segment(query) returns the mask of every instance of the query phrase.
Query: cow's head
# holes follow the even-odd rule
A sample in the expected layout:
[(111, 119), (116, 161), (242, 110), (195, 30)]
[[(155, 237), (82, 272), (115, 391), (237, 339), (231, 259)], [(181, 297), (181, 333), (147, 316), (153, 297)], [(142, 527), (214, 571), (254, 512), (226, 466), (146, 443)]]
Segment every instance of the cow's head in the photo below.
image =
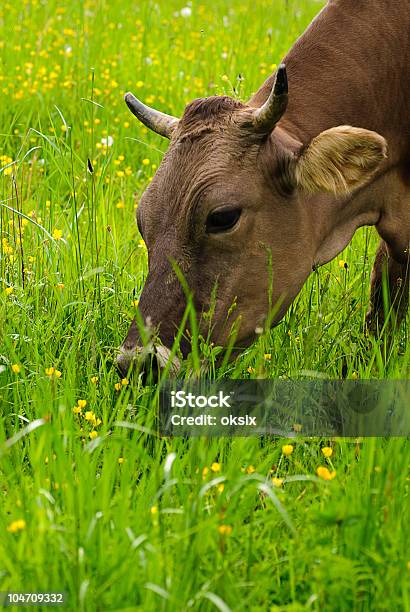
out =
[[(349, 194), (363, 185), (375, 172), (386, 155), (386, 144), (382, 136), (367, 130), (343, 126), (325, 130), (304, 146), (277, 124), (286, 110), (288, 94), (285, 66), (280, 65), (270, 96), (262, 107), (254, 108), (223, 95), (191, 101), (180, 120), (149, 108), (129, 93), (124, 97), (130, 109), (146, 126), (170, 140), (170, 145), (156, 174), (140, 201), (137, 211), (138, 226), (148, 249), (149, 271), (139, 304), (141, 320), (156, 329), (163, 346), (159, 354), (166, 357), (166, 347), (171, 347), (186, 306), (186, 298), (176, 271), (180, 270), (191, 290), (198, 314), (212, 310), (212, 321), (205, 317), (201, 326), (211, 329), (212, 340), (217, 344), (225, 345), (234, 323), (236, 330), (236, 347), (246, 347), (254, 340), (256, 328), (263, 325), (270, 312), (274, 311), (273, 324), (281, 318), (299, 291), (314, 266), (332, 258), (345, 246), (359, 223), (348, 223), (349, 214), (341, 213), (342, 229), (329, 225), (326, 236), (322, 236), (324, 210), (348, 199)], [(138, 355), (141, 340), (134, 320), (118, 359), (121, 370), (126, 371), (132, 359)], [(189, 342), (185, 339), (181, 345), (183, 352), (189, 352)]]

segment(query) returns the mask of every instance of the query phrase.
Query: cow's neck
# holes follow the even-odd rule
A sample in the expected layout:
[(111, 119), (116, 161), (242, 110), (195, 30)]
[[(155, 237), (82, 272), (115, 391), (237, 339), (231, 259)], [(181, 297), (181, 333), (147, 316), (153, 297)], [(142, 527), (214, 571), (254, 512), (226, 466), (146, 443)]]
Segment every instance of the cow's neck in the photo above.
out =
[[(312, 263), (321, 265), (336, 256), (349, 242), (357, 228), (363, 225), (375, 225), (398, 261), (406, 255), (410, 239), (410, 225), (401, 221), (408, 216), (408, 196), (410, 152), (408, 138), (410, 111), (410, 0), (401, 0), (393, 3), (389, 0), (332, 0), (322, 11), (298, 40), (285, 58), (289, 83), (289, 106), (279, 125), (292, 138), (305, 144), (322, 131), (338, 125), (349, 125), (374, 130), (386, 138), (389, 150), (388, 159), (370, 184), (352, 195), (350, 199), (337, 200), (330, 196), (316, 197), (314, 203), (316, 213), (312, 216), (309, 201), (305, 203), (306, 225), (312, 238)], [(252, 106), (259, 106), (265, 102), (272, 88), (273, 74), (250, 100)]]
[[(378, 131), (388, 139), (394, 134), (396, 144), (403, 135), (403, 120), (408, 121), (410, 93), (409, 62), (410, 0), (402, 0), (396, 3), (386, 0), (374, 0), (370, 2), (355, 0), (334, 0), (327, 5), (298, 40), (285, 58), (289, 83), (289, 107), (280, 125), (305, 143), (320, 132), (333, 126), (346, 124)], [(266, 100), (272, 85), (273, 75), (260, 89), (251, 100), (251, 104), (260, 105)]]

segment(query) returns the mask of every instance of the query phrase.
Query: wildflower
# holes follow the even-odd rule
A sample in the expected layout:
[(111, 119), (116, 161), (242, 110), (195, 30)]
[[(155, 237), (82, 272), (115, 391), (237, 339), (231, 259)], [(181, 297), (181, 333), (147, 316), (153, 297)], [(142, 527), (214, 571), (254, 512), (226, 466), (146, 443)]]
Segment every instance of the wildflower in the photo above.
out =
[(65, 286), (64, 283), (57, 283), (56, 286), (56, 288), (61, 289), (61, 290), (64, 289)]
[(142, 160), (142, 164), (146, 166), (149, 165), (150, 161), (150, 160), (146, 158)]
[(250, 365), (247, 369), (247, 372), (250, 374), (254, 374), (255, 372), (255, 368), (254, 368), (251, 366)]
[(222, 74), (221, 80), (225, 82), (229, 81), (229, 77), (225, 74), (223, 76)]
[(8, 296), (12, 295), (14, 291), (13, 287), (6, 287), (5, 290), (6, 295)]
[(139, 300), (137, 299), (133, 300), (132, 299), (131, 305), (134, 307), (138, 307), (139, 303)]
[(114, 386), (116, 391), (120, 391), (121, 390), (121, 386), (122, 386), (120, 382), (116, 382)]
[(348, 265), (346, 261), (344, 260), (339, 260), (338, 264), (340, 268), (345, 269), (349, 268), (348, 267)]
[(124, 463), (124, 459), (123, 457), (119, 457), (118, 460), (118, 462), (120, 465)]
[(211, 466), (211, 470), (216, 473), (221, 471), (221, 467), (220, 463), (214, 462)]
[(112, 137), (110, 136), (106, 137), (108, 138), (102, 138), (101, 140), (101, 144), (106, 147), (110, 147), (113, 145), (114, 141)]
[(68, 129), (66, 124), (62, 124), (60, 129), (61, 129), (62, 132), (67, 132), (67, 128)]
[(249, 465), (246, 469), (247, 470), (245, 470), (247, 474), (251, 474), (255, 472), (256, 471), (254, 466), (253, 465)]
[(232, 531), (232, 526), (224, 524), (218, 526), (218, 530), (219, 534), (223, 536), (227, 536), (231, 535)]
[(55, 377), (59, 379), (60, 377), (61, 379), (62, 373), (62, 372), (56, 369), (54, 372)]
[(45, 368), (45, 374), (49, 377), (51, 378), (53, 375), (55, 371), (55, 367)]
[(63, 234), (62, 230), (55, 228), (54, 227), (52, 234), (53, 238), (56, 240), (61, 240), (63, 235)]
[(319, 477), (323, 479), (328, 481), (334, 479), (336, 475), (336, 471), (333, 470), (332, 472), (326, 467), (322, 466), (318, 467), (316, 472)]
[(129, 384), (129, 380), (127, 378), (123, 378), (121, 381), (121, 385), (123, 386), (127, 386)]
[(23, 519), (18, 519), (9, 524), (7, 528), (7, 531), (11, 533), (15, 533), (19, 531), (24, 530), (26, 526), (26, 521)]
[(264, 354), (264, 358), (266, 361), (270, 361), (271, 359), (271, 354)]
[(274, 477), (271, 479), (273, 486), (278, 488), (282, 487), (283, 483), (283, 478)]
[(76, 406), (74, 406), (72, 410), (74, 414), (81, 414), (82, 410), (81, 409), (77, 404)]
[(322, 447), (321, 451), (325, 458), (329, 458), (331, 457), (333, 453), (333, 449), (330, 447)]
[(85, 408), (87, 404), (87, 400), (79, 399), (77, 403), (80, 408), (80, 409)]
[[(93, 411), (86, 411), (85, 415), (85, 419), (88, 421), (93, 421), (95, 420), (95, 416)], [(79, 407), (81, 408), (80, 405)]]
[(98, 435), (97, 431), (94, 430), (89, 433), (90, 440), (94, 440)]
[(219, 493), (222, 493), (223, 492), (225, 487), (224, 483), (222, 483), (218, 485), (217, 489)]
[(205, 478), (209, 471), (209, 468), (205, 466), (202, 471), (202, 475), (204, 479)]
[(99, 379), (98, 378), (97, 376), (92, 376), (90, 380), (91, 380), (91, 383), (95, 385), (97, 384)]
[(153, 515), (158, 513), (158, 507), (156, 506), (152, 506), (150, 509), (151, 514), (153, 514)]
[(282, 446), (282, 454), (286, 456), (290, 456), (293, 452), (294, 448), (293, 445), (289, 444), (287, 444)]
[(20, 373), (21, 369), (20, 365), (18, 364), (12, 364), (11, 368), (13, 372), (13, 373), (18, 374)]
[(123, 201), (121, 200), (117, 202), (116, 207), (118, 209), (124, 209), (125, 207), (125, 205)]

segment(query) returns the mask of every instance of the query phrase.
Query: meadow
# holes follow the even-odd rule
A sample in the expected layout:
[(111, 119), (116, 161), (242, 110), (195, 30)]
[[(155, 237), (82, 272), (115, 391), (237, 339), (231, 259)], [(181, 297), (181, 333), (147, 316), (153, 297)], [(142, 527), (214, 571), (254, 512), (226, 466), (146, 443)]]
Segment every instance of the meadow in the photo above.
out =
[[(407, 439), (221, 438), (165, 438), (157, 435), (155, 393), (142, 380), (120, 379), (114, 365), (115, 354), (133, 317), (147, 270), (147, 254), (133, 218), (140, 197), (159, 165), (167, 143), (135, 121), (122, 100), (128, 89), (149, 104), (178, 117), (192, 98), (224, 93), (246, 100), (270, 73), (324, 3), (312, 0), (217, 0), (213, 2), (70, 0), (6, 0), (0, 7), (0, 564), (0, 591), (65, 591), (67, 610), (410, 610), (410, 446)], [(268, 377), (381, 379), (409, 378), (410, 362), (407, 321), (389, 342), (367, 335), (364, 326), (371, 266), (378, 240), (373, 228), (359, 231), (350, 245), (336, 260), (313, 274), (283, 322), (222, 370), (214, 366), (212, 350), (203, 342), (202, 349), (214, 378)]]

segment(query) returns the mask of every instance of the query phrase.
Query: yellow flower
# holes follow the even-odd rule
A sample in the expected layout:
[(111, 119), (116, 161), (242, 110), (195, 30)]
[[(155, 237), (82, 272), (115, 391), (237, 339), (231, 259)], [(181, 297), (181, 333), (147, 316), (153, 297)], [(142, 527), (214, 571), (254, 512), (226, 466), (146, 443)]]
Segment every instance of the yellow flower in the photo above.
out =
[(55, 371), (55, 367), (45, 368), (45, 374), (49, 377), (51, 378), (53, 375)]
[(121, 390), (121, 386), (122, 386), (120, 382), (116, 382), (114, 386), (116, 391), (120, 391)]
[(55, 377), (57, 378), (61, 378), (62, 374), (62, 372), (56, 369), (54, 373)]
[(229, 77), (225, 74), (221, 76), (221, 80), (225, 82), (229, 81)]
[(124, 209), (125, 207), (125, 206), (124, 202), (120, 200), (120, 201), (117, 202), (116, 207), (118, 209)]
[(334, 479), (336, 475), (336, 471), (333, 470), (332, 472), (326, 467), (321, 466), (317, 468), (317, 475), (321, 478), (328, 481)]
[(21, 369), (20, 365), (16, 364), (12, 364), (11, 368), (12, 368), (13, 373), (17, 374), (20, 373)]
[(202, 475), (204, 479), (205, 478), (209, 471), (209, 468), (205, 466), (202, 471)]
[(52, 234), (53, 238), (56, 240), (61, 240), (63, 235), (63, 231), (59, 229), (55, 228), (54, 227)]
[(61, 290), (64, 289), (65, 286), (64, 283), (57, 283), (56, 286), (56, 288), (61, 289)]
[(255, 372), (255, 368), (254, 368), (251, 366), (250, 365), (247, 369), (247, 372), (250, 374), (254, 374)]
[(150, 160), (146, 158), (142, 160), (142, 164), (146, 166), (150, 164)]
[(249, 465), (246, 469), (246, 473), (249, 474), (251, 474), (255, 472), (255, 467), (253, 465)]
[(272, 360), (271, 359), (271, 354), (264, 354), (264, 359), (268, 361)]
[(221, 493), (223, 492), (225, 487), (224, 483), (222, 483), (217, 486), (217, 489), (220, 494)]
[(74, 414), (81, 414), (81, 409), (78, 405), (74, 407), (73, 408), (72, 410)]
[(221, 535), (226, 536), (227, 536), (231, 535), (232, 531), (232, 526), (223, 524), (218, 526), (218, 531)]
[(119, 457), (118, 460), (118, 462), (120, 465), (124, 463), (124, 459), (123, 457)]
[(346, 261), (344, 260), (339, 260), (338, 264), (340, 268), (342, 268), (347, 269), (348, 265)]
[[(93, 411), (87, 411), (85, 414), (85, 419), (88, 421), (93, 421), (95, 420), (95, 416)], [(79, 407), (81, 408), (80, 405)]]
[(289, 444), (287, 444), (282, 446), (282, 454), (286, 456), (288, 456), (292, 454), (294, 449), (293, 445)]
[(6, 287), (5, 290), (6, 295), (11, 296), (9, 295), (13, 294), (13, 290), (14, 291), (13, 287)]
[(121, 385), (123, 386), (127, 386), (129, 384), (129, 380), (127, 378), (123, 378), (121, 381)]
[(94, 430), (89, 433), (89, 436), (91, 440), (95, 439), (98, 435), (97, 431)]
[(92, 384), (97, 384), (98, 382), (98, 377), (96, 376), (92, 376), (91, 379), (90, 378)]
[(26, 521), (23, 519), (18, 519), (9, 524), (7, 528), (7, 531), (11, 533), (15, 533), (24, 529), (25, 529), (26, 525)]
[(280, 488), (283, 484), (283, 478), (274, 477), (271, 479), (274, 487)]
[(152, 506), (150, 509), (151, 514), (157, 514), (158, 512), (158, 507), (156, 506)]
[(87, 404), (87, 400), (79, 399), (78, 402), (78, 406), (81, 408), (79, 409), (85, 408)]
[(138, 307), (139, 303), (139, 301), (140, 300), (136, 299), (132, 301), (131, 304), (134, 307)]
[(329, 458), (331, 457), (333, 453), (333, 449), (330, 447), (322, 447), (321, 451), (324, 456), (324, 457)]
[(211, 464), (211, 470), (214, 472), (220, 472), (221, 468), (221, 465), (219, 463), (215, 462)]

